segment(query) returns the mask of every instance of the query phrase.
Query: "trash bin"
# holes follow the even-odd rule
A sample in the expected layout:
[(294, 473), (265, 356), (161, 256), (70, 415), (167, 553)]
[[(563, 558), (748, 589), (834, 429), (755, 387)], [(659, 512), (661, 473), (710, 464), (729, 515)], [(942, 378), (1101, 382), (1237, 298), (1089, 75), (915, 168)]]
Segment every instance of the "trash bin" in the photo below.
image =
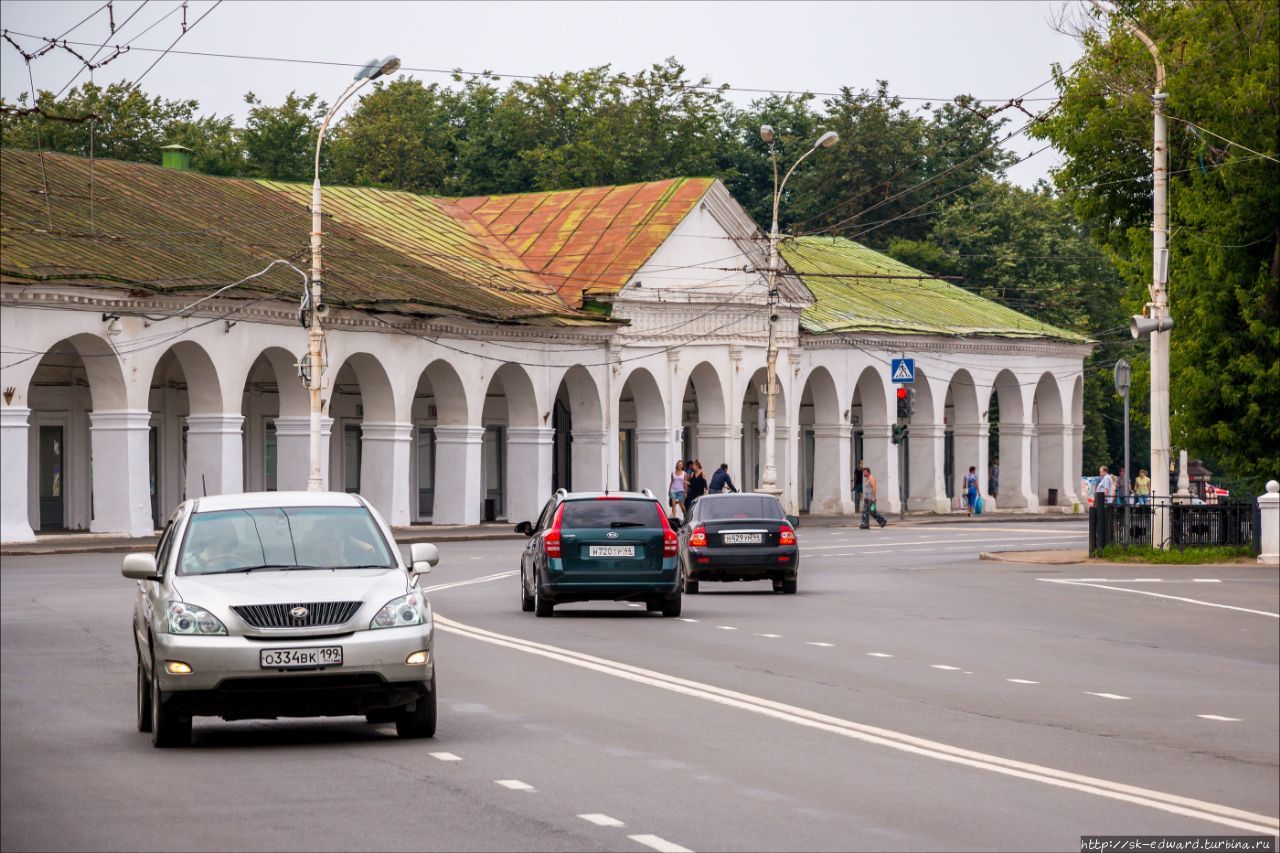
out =
[(484, 502), (484, 521), (496, 521), (496, 499), (492, 498), (486, 498)]
[(1055, 488), (1049, 488), (1047, 494), (1047, 506), (1057, 506), (1059, 490)]

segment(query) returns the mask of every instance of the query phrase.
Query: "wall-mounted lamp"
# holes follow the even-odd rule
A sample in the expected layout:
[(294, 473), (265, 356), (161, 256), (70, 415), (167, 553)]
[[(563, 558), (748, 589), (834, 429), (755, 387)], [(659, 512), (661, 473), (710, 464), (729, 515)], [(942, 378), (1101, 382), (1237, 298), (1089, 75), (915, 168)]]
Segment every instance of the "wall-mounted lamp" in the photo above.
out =
[(115, 314), (105, 313), (102, 316), (102, 320), (108, 323), (107, 330), (107, 334), (111, 336), (118, 336), (123, 332), (120, 320), (120, 316)]

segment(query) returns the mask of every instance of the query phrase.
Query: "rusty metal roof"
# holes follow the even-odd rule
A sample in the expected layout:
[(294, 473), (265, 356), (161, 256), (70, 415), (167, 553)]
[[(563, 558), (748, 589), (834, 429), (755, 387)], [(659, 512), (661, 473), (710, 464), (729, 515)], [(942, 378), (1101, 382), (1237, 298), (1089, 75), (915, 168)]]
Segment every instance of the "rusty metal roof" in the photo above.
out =
[[(147, 165), (100, 159), (93, 162), (93, 194), (90, 198), (90, 161), (80, 157), (46, 153), (43, 170), (48, 181), (47, 211), (41, 165), (35, 152), (0, 149), (0, 279), (7, 283), (49, 283), (124, 287), (139, 293), (205, 293), (262, 269), (270, 261), (281, 257), (304, 267), (309, 262), (310, 186), (217, 177)], [(327, 300), (339, 305), (427, 316), (452, 316), (492, 321), (563, 325), (598, 324), (601, 320), (570, 305), (517, 255), (454, 202), (383, 190), (326, 187), (324, 274)], [(301, 296), (296, 273), (278, 270), (242, 288), (256, 295), (274, 292), (291, 301)]]
[(458, 199), (456, 204), (474, 217), (572, 305), (580, 304), (584, 292), (616, 293), (649, 258), (712, 186), (712, 178), (678, 178), (646, 183), (510, 195), (483, 196)]
[(801, 328), (812, 334), (865, 332), (1018, 338), (1047, 338), (1083, 343), (1087, 338), (1039, 321), (945, 281), (937, 279), (864, 246), (844, 238), (802, 237), (782, 242), (779, 247), (784, 260), (797, 272), (817, 300), (802, 312)]

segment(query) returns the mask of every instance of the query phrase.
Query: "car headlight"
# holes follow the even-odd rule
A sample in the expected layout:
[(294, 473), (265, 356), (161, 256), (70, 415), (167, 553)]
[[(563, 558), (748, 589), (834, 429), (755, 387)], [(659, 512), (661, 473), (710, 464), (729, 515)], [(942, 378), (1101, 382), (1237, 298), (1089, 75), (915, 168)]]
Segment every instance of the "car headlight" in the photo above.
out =
[(370, 623), (370, 629), (411, 626), (428, 623), (430, 619), (429, 607), (424, 596), (419, 592), (412, 592), (388, 602), (378, 612)]
[(168, 604), (166, 618), (167, 632), (171, 634), (192, 635), (224, 635), (228, 633), (226, 627), (216, 616), (202, 608), (188, 603), (175, 601)]

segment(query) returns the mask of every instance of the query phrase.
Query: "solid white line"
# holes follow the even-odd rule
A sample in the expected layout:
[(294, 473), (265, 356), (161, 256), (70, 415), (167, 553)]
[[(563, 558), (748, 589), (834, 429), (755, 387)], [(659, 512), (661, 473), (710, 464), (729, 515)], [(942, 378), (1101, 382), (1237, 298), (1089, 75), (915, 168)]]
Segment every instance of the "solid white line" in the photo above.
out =
[(514, 576), (518, 574), (518, 569), (467, 580), (458, 581), (422, 588), (423, 592), (429, 593), (462, 586), (470, 585), (492, 581)]
[(623, 822), (607, 815), (598, 813), (592, 814), (582, 814), (578, 815), (579, 818), (598, 826), (607, 827), (625, 827)]
[(1193, 583), (1221, 583), (1221, 579), (1214, 578), (1208, 579), (1200, 578), (1191, 579)]
[(783, 636), (778, 634), (768, 633), (759, 633), (755, 635), (758, 636), (768, 638), (780, 638)]
[(956, 666), (935, 664), (933, 665), (929, 665), (933, 668), (941, 670), (947, 670), (951, 671), (960, 670), (961, 668)]
[(821, 642), (806, 642), (807, 645), (815, 646), (820, 647), (832, 647), (835, 645), (831, 643)]
[(626, 605), (630, 607), (641, 607), (645, 605), (642, 603), (630, 602), (626, 602)]
[(1208, 720), (1221, 721), (1239, 722), (1243, 720), (1241, 718), (1237, 718), (1208, 714), (1201, 714), (1197, 717)]
[(452, 753), (446, 752), (432, 752), (428, 755), (441, 761), (461, 761), (462, 759), (458, 756)]
[(868, 652), (866, 656), (870, 656), (880, 658), (892, 658), (894, 655), (886, 653), (874, 652)]
[(1041, 682), (1023, 679), (1015, 678), (1008, 678), (1005, 680), (1012, 683), (1023, 684), (1030, 684), (1028, 685), (1040, 684)]
[(531, 791), (535, 791), (534, 787), (519, 780), (509, 779), (511, 780), (494, 780), (498, 784), (512, 790)]
[(815, 712), (807, 709), (561, 648), (464, 625), (438, 615), (435, 623), (440, 630), (637, 683), (866, 743), (880, 746), (923, 757), (1202, 820), (1250, 832), (1273, 835), (1280, 829), (1280, 819), (1232, 807), (952, 746), (948, 744)]
[(1089, 583), (1064, 579), (1036, 578), (1040, 581), (1055, 583), (1068, 586), (1088, 586), (1097, 588), (1169, 599), (1204, 606), (1250, 613), (1280, 619), (1280, 613), (1275, 613), (1221, 604), (1142, 590), (1135, 590), (1094, 583)]
[(650, 834), (644, 834), (642, 835), (629, 835), (628, 837), (632, 840), (649, 847), (662, 853), (694, 853), (691, 850), (663, 839), (658, 836)]
[(1130, 700), (1131, 697), (1110, 693), (1100, 692), (1084, 691), (1087, 695), (1091, 695), (1112, 700)]
[[(941, 539), (927, 542), (912, 543), (904, 542), (895, 543), (869, 542), (861, 545), (848, 543), (834, 545), (801, 547), (802, 553), (827, 550), (835, 550), (853, 548), (866, 548), (881, 547), (885, 544), (896, 544), (907, 547), (919, 547), (923, 545), (927, 547), (942, 544), (972, 544), (983, 540), (967, 539)], [(1040, 537), (1039, 541), (1047, 541), (1055, 539), (1079, 539), (1085, 534), (1052, 534), (1047, 536)]]

